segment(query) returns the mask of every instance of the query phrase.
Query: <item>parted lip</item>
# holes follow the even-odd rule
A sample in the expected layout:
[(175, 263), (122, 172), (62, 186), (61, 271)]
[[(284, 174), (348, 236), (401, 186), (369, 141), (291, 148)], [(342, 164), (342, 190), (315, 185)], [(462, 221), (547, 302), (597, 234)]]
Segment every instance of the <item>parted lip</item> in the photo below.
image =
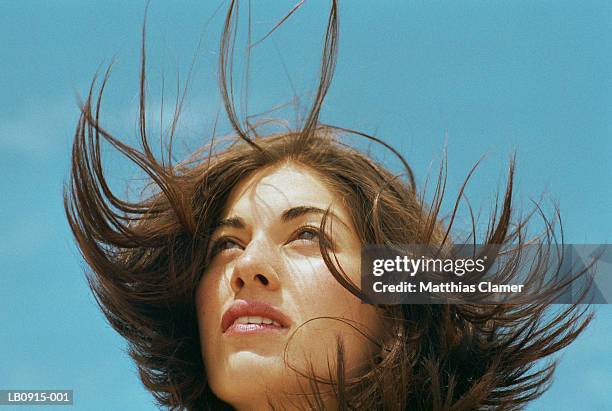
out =
[(222, 331), (225, 332), (234, 322), (238, 318), (244, 316), (258, 316), (268, 318), (280, 324), (284, 328), (288, 328), (291, 323), (290, 319), (281, 311), (270, 304), (261, 301), (253, 300), (249, 301), (245, 300), (236, 300), (225, 312), (222, 317)]

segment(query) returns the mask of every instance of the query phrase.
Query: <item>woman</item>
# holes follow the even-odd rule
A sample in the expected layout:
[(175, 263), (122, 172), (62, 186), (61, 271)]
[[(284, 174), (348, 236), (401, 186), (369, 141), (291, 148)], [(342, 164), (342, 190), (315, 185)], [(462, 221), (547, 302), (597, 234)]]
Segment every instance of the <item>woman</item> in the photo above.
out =
[[(444, 191), (444, 179), (440, 177), (432, 206), (419, 197), (411, 169), (399, 153), (374, 136), (319, 123), (318, 116), (333, 73), (337, 43), (337, 5), (333, 1), (323, 50), (321, 80), (312, 106), (302, 126), (279, 134), (260, 136), (259, 128), (239, 119), (233, 104), (230, 72), (237, 3), (231, 2), (220, 46), (220, 83), (226, 111), (235, 132), (235, 144), (216, 150), (213, 142), (180, 165), (154, 159), (146, 134), (144, 30), (141, 79), (140, 128), (142, 151), (129, 147), (105, 131), (99, 122), (101, 96), (108, 77), (107, 71), (96, 100), (93, 95), (94, 81), (88, 98), (83, 105), (74, 143), (71, 179), (65, 198), (66, 215), (91, 272), (87, 279), (109, 323), (126, 339), (143, 382), (160, 404), (174, 409), (248, 410), (287, 409), (429, 410), (514, 409), (539, 396), (551, 381), (554, 362), (534, 372), (531, 365), (571, 343), (589, 322), (591, 316), (575, 304), (554, 315), (545, 315), (550, 299), (541, 304), (510, 305), (363, 305), (359, 281), (360, 255), (363, 245), (450, 244), (453, 218), (444, 224), (438, 216)], [(145, 170), (158, 192), (134, 204), (115, 197), (105, 180), (100, 157), (100, 136)], [(520, 250), (525, 240), (525, 221), (514, 221), (512, 205), (512, 164), (500, 215), (492, 219), (484, 243)], [(343, 137), (351, 133), (374, 141), (386, 147), (404, 163), (407, 179), (400, 178), (366, 155), (344, 143)], [(544, 296), (553, 296), (562, 288), (557, 283)]]

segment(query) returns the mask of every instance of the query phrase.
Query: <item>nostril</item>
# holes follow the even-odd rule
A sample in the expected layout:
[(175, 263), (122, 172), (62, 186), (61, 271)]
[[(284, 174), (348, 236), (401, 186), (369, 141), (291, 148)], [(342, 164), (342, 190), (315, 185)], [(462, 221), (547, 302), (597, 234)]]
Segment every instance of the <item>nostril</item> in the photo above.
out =
[(269, 281), (266, 277), (260, 274), (257, 274), (256, 277), (263, 285), (268, 285)]
[(245, 283), (244, 282), (241, 278), (237, 278), (236, 281), (238, 288), (242, 288), (243, 287)]

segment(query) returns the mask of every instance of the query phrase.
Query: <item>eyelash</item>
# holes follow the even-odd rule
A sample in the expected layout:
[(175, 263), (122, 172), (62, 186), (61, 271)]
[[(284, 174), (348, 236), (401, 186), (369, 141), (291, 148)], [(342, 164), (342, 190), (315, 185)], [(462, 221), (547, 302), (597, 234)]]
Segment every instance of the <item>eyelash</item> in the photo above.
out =
[(213, 257), (222, 252), (225, 251), (230, 250), (228, 249), (221, 248), (221, 244), (222, 245), (227, 242), (231, 242), (236, 245), (240, 246), (238, 242), (232, 238), (230, 237), (220, 237), (220, 238), (214, 241), (211, 247), (210, 256)]
[(320, 237), (320, 233), (319, 229), (312, 226), (301, 226), (296, 230), (292, 236), (293, 237), (300, 240), (307, 241), (312, 241), (310, 240), (300, 239), (298, 238), (301, 234), (306, 233), (310, 233), (314, 234), (315, 238), (319, 238)]
[[(290, 241), (303, 241), (314, 242), (319, 243), (321, 237), (321, 233), (319, 228), (312, 226), (306, 225), (297, 228), (292, 235)], [(229, 242), (241, 247), (238, 241), (237, 241), (231, 237), (221, 237), (214, 241), (212, 245), (210, 255), (215, 256), (220, 253), (227, 250), (233, 249), (235, 247), (229, 248), (220, 248), (224, 243)], [(304, 233), (310, 233), (314, 234), (313, 239), (304, 239), (296, 238)], [(327, 237), (328, 236), (322, 235), (322, 241), (325, 246), (329, 248), (331, 243)]]

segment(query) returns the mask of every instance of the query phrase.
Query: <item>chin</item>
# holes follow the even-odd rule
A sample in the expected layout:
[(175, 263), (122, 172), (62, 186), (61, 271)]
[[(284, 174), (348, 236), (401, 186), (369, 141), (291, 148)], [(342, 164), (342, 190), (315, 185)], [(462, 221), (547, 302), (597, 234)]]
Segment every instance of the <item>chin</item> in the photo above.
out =
[(225, 361), (217, 365), (217, 369), (209, 378), (210, 385), (214, 393), (223, 400), (229, 403), (235, 403), (238, 399), (262, 397), (266, 395), (266, 390), (277, 391), (286, 385), (287, 379), (287, 370), (281, 355), (272, 357), (251, 351), (239, 351), (229, 355)]

